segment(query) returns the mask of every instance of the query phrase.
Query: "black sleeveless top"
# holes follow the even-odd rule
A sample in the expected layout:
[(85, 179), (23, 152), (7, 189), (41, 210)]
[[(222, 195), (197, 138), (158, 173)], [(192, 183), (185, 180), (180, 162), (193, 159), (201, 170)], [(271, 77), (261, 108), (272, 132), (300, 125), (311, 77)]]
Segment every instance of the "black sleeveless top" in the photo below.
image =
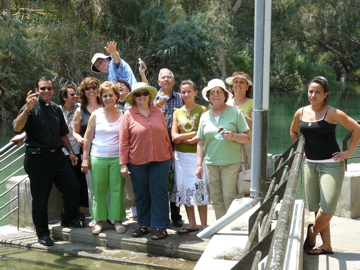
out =
[(305, 154), (308, 159), (316, 160), (320, 160), (331, 159), (334, 152), (339, 152), (340, 149), (336, 140), (336, 136), (335, 131), (337, 124), (331, 124), (324, 120), (327, 114), (331, 107), (329, 107), (322, 119), (315, 121), (308, 122), (302, 120), (303, 112), (304, 108), (302, 108), (301, 118), (300, 125), (300, 130), (306, 139), (305, 144)]
[(87, 109), (86, 107), (80, 107), (81, 118), (80, 127), (81, 127), (80, 131), (80, 135), (83, 137), (84, 137), (87, 127), (89, 119), (91, 114)]

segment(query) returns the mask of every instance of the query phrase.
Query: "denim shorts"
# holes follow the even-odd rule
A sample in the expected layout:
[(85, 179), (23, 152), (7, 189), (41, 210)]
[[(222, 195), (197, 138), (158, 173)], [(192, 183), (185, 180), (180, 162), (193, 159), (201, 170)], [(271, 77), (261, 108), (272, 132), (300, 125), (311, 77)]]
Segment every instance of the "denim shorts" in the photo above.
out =
[(308, 210), (312, 212), (320, 211), (331, 215), (334, 215), (336, 208), (340, 195), (345, 172), (344, 162), (340, 164), (335, 162), (325, 163), (317, 163), (306, 161), (304, 165), (304, 185), (306, 198), (307, 202)]

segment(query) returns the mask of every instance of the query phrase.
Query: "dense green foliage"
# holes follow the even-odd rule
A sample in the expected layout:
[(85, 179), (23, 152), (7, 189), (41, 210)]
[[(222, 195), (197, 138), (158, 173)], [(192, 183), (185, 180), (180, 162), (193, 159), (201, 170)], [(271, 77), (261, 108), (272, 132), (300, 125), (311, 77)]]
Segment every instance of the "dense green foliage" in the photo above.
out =
[[(107, 41), (114, 40), (118, 42), (118, 49), (122, 56), (130, 65), (139, 80), (137, 59), (141, 57), (148, 66), (148, 76), (150, 84), (157, 86), (158, 71), (164, 67), (168, 67), (175, 73), (177, 82), (189, 78), (195, 81), (200, 90), (210, 78), (224, 78), (234, 71), (244, 71), (252, 75), (253, 70), (254, 16), (254, 0), (93, 0), (11, 1), (11, 13), (8, 9), (9, 0), (0, 0), (0, 25), (0, 101), (2, 121), (11, 119), (23, 103), (26, 93), (31, 89), (36, 78), (43, 75), (49, 75), (55, 78), (56, 87), (71, 83), (77, 85), (87, 76), (96, 76), (103, 80), (106, 76), (92, 73), (89, 68), (92, 55), (97, 52), (105, 52), (103, 48)], [(334, 86), (335, 81), (360, 81), (360, 31), (358, 15), (360, 11), (358, 0), (273, 0), (272, 11), (271, 90), (285, 91), (302, 87), (315, 75), (327, 76)]]

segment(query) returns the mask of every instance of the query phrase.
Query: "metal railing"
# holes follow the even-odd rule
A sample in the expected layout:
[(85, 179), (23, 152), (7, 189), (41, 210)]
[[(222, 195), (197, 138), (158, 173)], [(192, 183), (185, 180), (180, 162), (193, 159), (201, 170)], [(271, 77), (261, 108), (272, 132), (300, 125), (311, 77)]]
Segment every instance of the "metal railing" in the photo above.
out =
[[(0, 165), (2, 166), (6, 163), (0, 170), (0, 172), (4, 172), (10, 170), (8, 169), (15, 165), (19, 166), (17, 162), (23, 159), (24, 153), (10, 161), (9, 160), (20, 150), (25, 147), (22, 143), (19, 147), (16, 142), (11, 142), (0, 149)], [(20, 219), (19, 214), (20, 214), (18, 210), (20, 202), (20, 198), (19, 194), (20, 194), (19, 186), (21, 182), (22, 182), (29, 177), (26, 175), (10, 187), (6, 188), (6, 189), (0, 196), (0, 200), (3, 201), (2, 199), (9, 195), (11, 191), (17, 189), (16, 195), (8, 199), (4, 204), (0, 206), (0, 210), (2, 210), (6, 207), (13, 203), (16, 203), (16, 206), (9, 211), (4, 215), (0, 217), (0, 222), (4, 220), (16, 211), (17, 211), (17, 228), (19, 231), (19, 223)], [(0, 185), (4, 184), (10, 179), (23, 169), (23, 165), (21, 165), (11, 173), (7, 177), (0, 181)]]
[[(342, 151), (346, 151), (348, 147), (348, 143), (349, 143), (352, 133), (350, 131), (347, 136), (343, 139), (342, 144)], [(349, 159), (356, 159), (360, 158), (360, 156), (352, 156), (345, 160), (345, 170), (347, 170), (347, 164)], [(355, 121), (359, 124), (360, 124), (360, 120)], [(360, 145), (357, 146), (359, 149)]]
[[(266, 269), (275, 269), (279, 270), (283, 268), (286, 252), (294, 206), (298, 181), (300, 175), (302, 158), (303, 158), (305, 138), (301, 137), (298, 141), (293, 144), (276, 162), (275, 166), (276, 170), (268, 179), (268, 189), (264, 200), (257, 210), (253, 213), (249, 219), (249, 235), (248, 240), (242, 254), (242, 259), (231, 269), (257, 269), (258, 263), (267, 256), (266, 265)], [(271, 230), (271, 224), (272, 216), (275, 211), (275, 207), (282, 199), (282, 203), (276, 227)]]

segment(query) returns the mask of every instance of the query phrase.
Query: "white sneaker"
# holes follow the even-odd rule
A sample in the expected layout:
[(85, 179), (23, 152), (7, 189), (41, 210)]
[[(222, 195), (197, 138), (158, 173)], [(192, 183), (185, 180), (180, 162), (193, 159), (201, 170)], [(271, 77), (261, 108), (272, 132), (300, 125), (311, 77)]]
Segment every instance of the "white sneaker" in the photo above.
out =
[(130, 209), (130, 212), (129, 217), (132, 218), (136, 218), (137, 216), (137, 211), (136, 206), (134, 207), (133, 205)]

